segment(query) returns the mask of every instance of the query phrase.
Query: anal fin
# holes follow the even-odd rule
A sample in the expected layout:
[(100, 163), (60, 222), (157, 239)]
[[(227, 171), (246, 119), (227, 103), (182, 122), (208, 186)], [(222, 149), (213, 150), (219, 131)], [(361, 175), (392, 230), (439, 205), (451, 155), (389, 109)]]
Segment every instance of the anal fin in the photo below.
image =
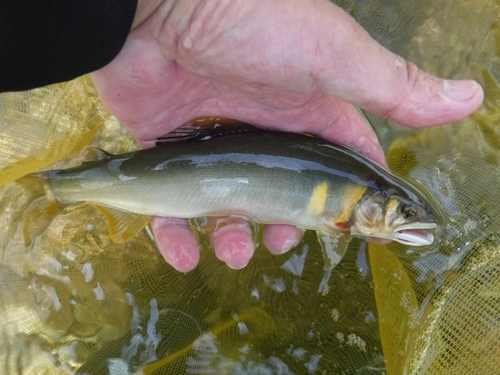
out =
[(35, 173), (23, 177), (16, 181), (19, 184), (34, 198), (23, 212), (23, 234), (25, 245), (30, 246), (34, 238), (44, 232), (49, 226), (54, 218), (64, 208), (56, 200), (51, 198), (50, 193), (46, 188), (44, 180), (41, 175)]
[(112, 240), (117, 243), (124, 243), (131, 239), (145, 227), (150, 222), (151, 216), (122, 211), (117, 209), (96, 205), (96, 208), (101, 212), (108, 222), (110, 235)]
[(23, 213), (23, 234), (25, 245), (30, 246), (34, 238), (44, 232), (49, 226), (55, 217), (62, 210), (62, 206), (55, 201), (47, 198), (45, 195), (34, 199)]
[(335, 267), (340, 263), (343, 258), (345, 254), (350, 241), (350, 237), (349, 233), (345, 232), (331, 233), (322, 232), (318, 231), (317, 234), (318, 240), (323, 254), (324, 260), (324, 269), (327, 270), (331, 269)]

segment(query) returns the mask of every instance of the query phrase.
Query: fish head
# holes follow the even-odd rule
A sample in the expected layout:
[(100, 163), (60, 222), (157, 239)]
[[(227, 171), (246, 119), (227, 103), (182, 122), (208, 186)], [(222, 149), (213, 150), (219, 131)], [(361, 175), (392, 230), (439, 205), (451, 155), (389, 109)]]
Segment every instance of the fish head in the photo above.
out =
[(355, 206), (352, 218), (351, 234), (368, 238), (380, 242), (385, 242), (396, 241), (406, 245), (417, 246), (423, 246), (432, 244), (434, 240), (433, 232), (438, 225), (436, 220), (424, 204), (412, 200), (403, 196), (393, 195), (389, 195), (383, 192), (377, 191), (366, 196)]

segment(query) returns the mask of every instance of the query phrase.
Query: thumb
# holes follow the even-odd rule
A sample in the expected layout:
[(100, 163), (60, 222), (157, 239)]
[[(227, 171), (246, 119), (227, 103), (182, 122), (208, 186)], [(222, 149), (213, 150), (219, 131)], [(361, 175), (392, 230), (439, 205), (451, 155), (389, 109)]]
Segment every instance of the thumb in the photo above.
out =
[(351, 17), (340, 8), (332, 4), (327, 12), (322, 13), (324, 18), (337, 20), (337, 26), (334, 30), (330, 27), (323, 27), (319, 47), (324, 53), (319, 60), (319, 82), (323, 82), (327, 94), (344, 100), (403, 125), (414, 127), (421, 127), (449, 123), (459, 120), (469, 115), (481, 105), (483, 98), (483, 90), (477, 82), (470, 80), (444, 80), (421, 70), (411, 63), (381, 46)]
[(476, 110), (482, 103), (484, 96), (481, 86), (473, 80), (448, 80), (442, 79), (418, 69), (414, 64), (405, 61), (398, 56), (395, 61), (403, 61), (402, 65), (395, 69), (388, 69), (386, 74), (390, 84), (383, 87), (368, 87), (366, 96), (358, 98), (360, 105), (370, 111), (390, 119), (399, 124), (411, 127), (422, 127), (450, 123), (466, 117)]

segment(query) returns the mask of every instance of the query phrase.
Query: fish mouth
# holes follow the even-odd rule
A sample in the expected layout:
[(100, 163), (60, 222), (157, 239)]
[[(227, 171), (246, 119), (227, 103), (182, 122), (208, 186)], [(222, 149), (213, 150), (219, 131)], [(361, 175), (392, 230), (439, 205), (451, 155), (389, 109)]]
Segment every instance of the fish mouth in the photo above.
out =
[(417, 246), (424, 246), (432, 244), (434, 240), (434, 234), (428, 230), (437, 228), (437, 223), (413, 223), (400, 226), (394, 233), (393, 238), (396, 241), (406, 245)]
[(424, 246), (432, 244), (434, 240), (434, 235), (427, 231), (420, 229), (415, 229), (413, 230), (405, 230), (398, 232), (396, 232), (394, 236), (394, 240), (401, 243), (406, 245), (417, 246)]

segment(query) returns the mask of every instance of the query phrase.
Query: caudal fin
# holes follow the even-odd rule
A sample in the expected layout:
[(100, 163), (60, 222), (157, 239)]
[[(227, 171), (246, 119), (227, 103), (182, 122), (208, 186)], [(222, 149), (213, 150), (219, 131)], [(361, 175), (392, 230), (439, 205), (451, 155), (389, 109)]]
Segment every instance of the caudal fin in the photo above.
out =
[(58, 202), (48, 196), (44, 181), (36, 175), (28, 175), (16, 181), (33, 196), (33, 199), (26, 209), (23, 214), (23, 235), (26, 246), (30, 246), (33, 240), (39, 235), (45, 231), (55, 217), (63, 208)]

